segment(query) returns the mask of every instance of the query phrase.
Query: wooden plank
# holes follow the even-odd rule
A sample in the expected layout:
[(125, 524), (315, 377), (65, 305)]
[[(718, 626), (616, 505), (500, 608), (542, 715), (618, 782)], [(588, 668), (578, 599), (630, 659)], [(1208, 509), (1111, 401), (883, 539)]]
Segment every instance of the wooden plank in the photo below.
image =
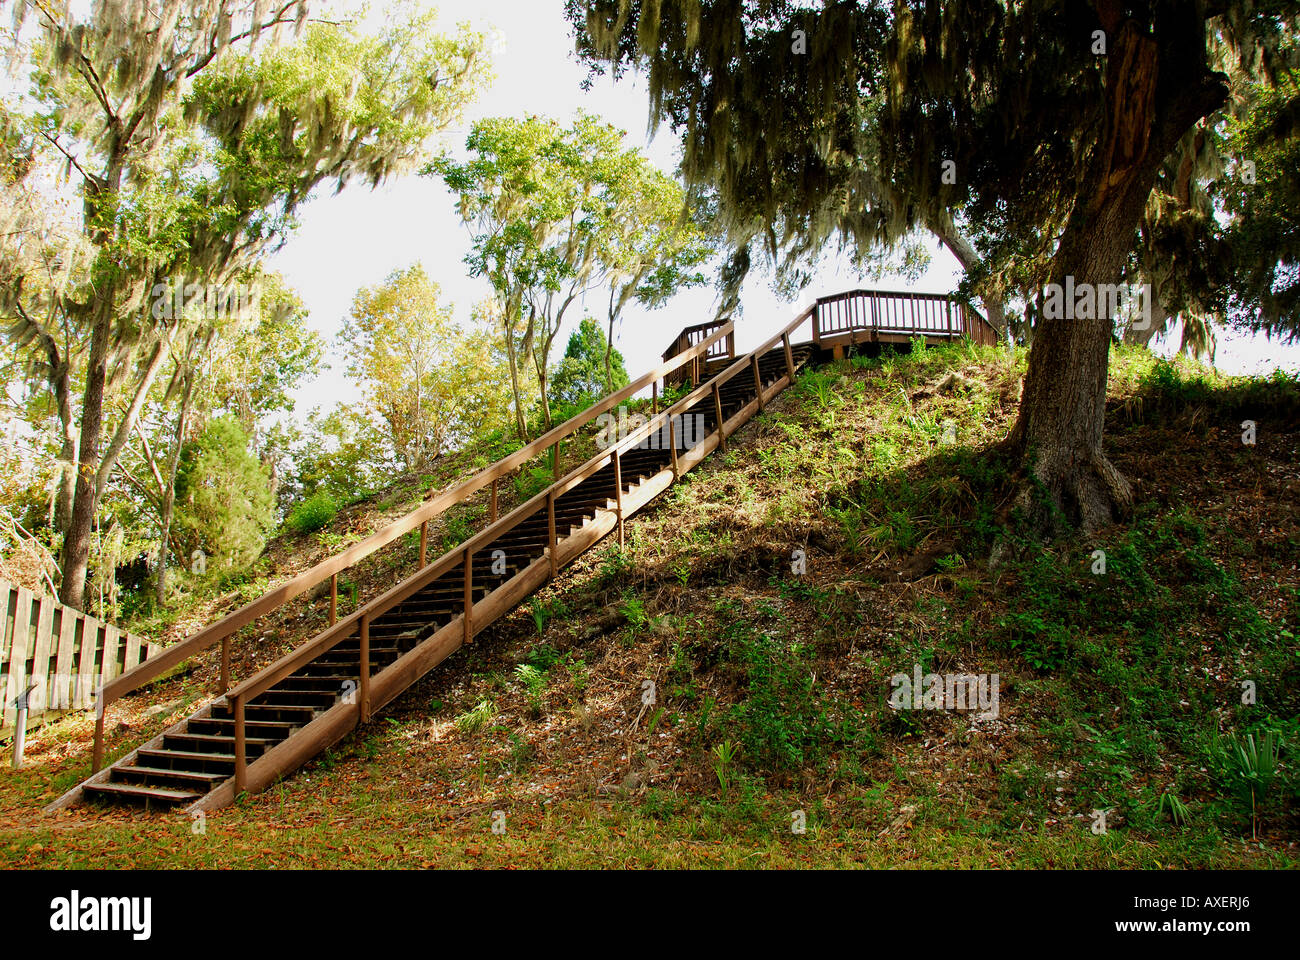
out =
[(77, 703), (84, 708), (95, 708), (95, 698), (98, 691), (96, 663), (96, 631), (97, 625), (95, 621), (78, 612), (75, 616), (73, 626), (75, 638), (74, 645), (77, 651), (76, 670), (78, 675), (77, 688)]
[(138, 665), (141, 661), (141, 644), (140, 639), (137, 635), (130, 633), (125, 633), (125, 653), (123, 662), (124, 669), (128, 670)]
[(29, 721), (49, 709), (50, 699), (50, 662), (55, 651), (54, 640), (54, 613), (57, 602), (53, 597), (41, 596), (35, 598), (35, 602), (39, 609), (35, 631), (35, 641), (30, 680), (37, 683), (41, 699), (35, 706), (39, 709), (29, 712)]
[(8, 666), (12, 644), (12, 618), (11, 609), (16, 602), (16, 594), (17, 588), (5, 581), (0, 580), (0, 671), (7, 679), (8, 673)]
[(101, 686), (121, 673), (118, 665), (121, 648), (121, 631), (113, 624), (103, 624), (103, 649), (99, 667), (99, 681)]
[(17, 588), (6, 581), (0, 581), (0, 697), (5, 697), (4, 702), (0, 704), (0, 727), (8, 727), (12, 721), (8, 704), (12, 698), (9, 695), (10, 680), (13, 673), (13, 664), (12, 649), (16, 618)]
[(3, 725), (7, 727), (13, 726), (16, 720), (16, 709), (12, 704), (27, 686), (27, 662), (32, 646), (32, 607), (34, 599), (32, 591), (20, 587), (15, 591), (16, 598), (12, 619), (12, 640), (10, 645), (8, 679), (4, 695)]
[(76, 613), (70, 607), (59, 606), (59, 633), (54, 672), (59, 678), (60, 687), (59, 694), (62, 700), (61, 709), (77, 709), (76, 693), (77, 689), (75, 658), (76, 651), (75, 642)]

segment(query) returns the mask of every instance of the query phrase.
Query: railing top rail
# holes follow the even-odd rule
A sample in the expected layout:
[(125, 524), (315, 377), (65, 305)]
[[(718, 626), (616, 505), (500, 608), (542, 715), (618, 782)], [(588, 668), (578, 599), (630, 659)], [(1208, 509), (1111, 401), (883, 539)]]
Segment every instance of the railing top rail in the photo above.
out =
[(711, 336), (661, 364), (629, 384), (454, 487), (434, 497), (421, 507), (390, 524), (341, 553), (322, 562), (178, 643), (168, 647), (136, 668), (121, 675), (104, 687), (100, 694), (106, 705), (257, 619), (437, 516), (568, 436), (650, 384), (702, 354), (734, 329), (732, 321), (724, 321)]
[(909, 291), (877, 290), (872, 289), (860, 288), (817, 298), (817, 303), (827, 303), (859, 296), (886, 297), (894, 297), (904, 299), (923, 299), (962, 302), (955, 294), (932, 293)]

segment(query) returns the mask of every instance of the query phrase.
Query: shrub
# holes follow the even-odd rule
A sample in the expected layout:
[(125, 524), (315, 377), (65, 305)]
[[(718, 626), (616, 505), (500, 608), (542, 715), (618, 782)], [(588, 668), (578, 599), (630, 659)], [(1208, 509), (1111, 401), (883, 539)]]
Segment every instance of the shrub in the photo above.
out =
[(285, 526), (295, 533), (304, 534), (320, 530), (334, 519), (338, 512), (338, 506), (330, 495), (323, 491), (319, 491), (310, 497), (298, 503), (290, 513), (285, 522)]
[(174, 529), (186, 555), (199, 548), (207, 555), (207, 567), (228, 572), (244, 568), (259, 555), (265, 543), (266, 535), (273, 525), (273, 506), (268, 471), (249, 449), (249, 438), (234, 417), (219, 417), (209, 422), (200, 435), (183, 447), (176, 478), (176, 509)]

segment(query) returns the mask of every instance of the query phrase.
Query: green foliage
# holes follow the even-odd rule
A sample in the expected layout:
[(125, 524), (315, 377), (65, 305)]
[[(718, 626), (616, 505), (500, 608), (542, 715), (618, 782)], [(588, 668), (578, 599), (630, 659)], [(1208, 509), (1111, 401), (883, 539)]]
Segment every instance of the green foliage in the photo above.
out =
[(1256, 834), (1261, 814), (1271, 799), (1270, 795), (1279, 771), (1278, 763), (1282, 747), (1280, 739), (1271, 730), (1263, 733), (1257, 741), (1255, 733), (1247, 733), (1242, 737), (1216, 738), (1212, 750), (1220, 780), (1232, 796), (1241, 804), (1248, 807), (1252, 824), (1252, 834)]
[(328, 492), (321, 490), (308, 498), (296, 504), (285, 521), (286, 528), (298, 534), (305, 534), (320, 530), (332, 521), (338, 513), (338, 506)]
[(509, 374), (501, 346), (495, 341), (493, 328), (477, 317), (470, 327), (453, 320), (453, 306), (443, 304), (440, 289), (418, 264), (392, 273), (382, 284), (359, 291), (337, 339), (348, 362), (347, 373), (362, 389), (372, 419), (383, 424), (394, 454), (406, 469), (418, 469), (450, 447), (509, 422)]
[(513, 478), (512, 482), (517, 498), (521, 503), (529, 500), (549, 487), (555, 480), (553, 471), (549, 464), (521, 468), (519, 474)]
[(489, 699), (481, 701), (469, 710), (457, 716), (453, 721), (458, 730), (467, 735), (473, 735), (483, 730), (496, 714), (496, 708)]
[(784, 771), (822, 766), (833, 751), (843, 747), (861, 748), (866, 733), (849, 720), (842, 705), (827, 696), (818, 684), (809, 646), (798, 641), (757, 630), (739, 617), (726, 628), (723, 638), (728, 658), (738, 671), (744, 687), (743, 698), (727, 711), (726, 724), (736, 730), (750, 763), (760, 770)]
[[(517, 427), (522, 435), (526, 427), (518, 364), (530, 359), (538, 377), (544, 422), (551, 423), (550, 350), (577, 295), (604, 286), (610, 289), (608, 325), (612, 329), (624, 304), (631, 298), (655, 306), (677, 289), (703, 280), (691, 272), (708, 251), (699, 232), (683, 213), (682, 189), (635, 149), (623, 146), (624, 133), (582, 111), (570, 128), (544, 118), (493, 118), (476, 122), (465, 142), (471, 159), (461, 164), (445, 156), (424, 167), (424, 174), (439, 176), (458, 197), (461, 215), (476, 233), (466, 262), (473, 275), (486, 277), (496, 292), (501, 333), (512, 357)], [(570, 389), (581, 390), (587, 370), (569, 370)]]
[(530, 709), (535, 716), (543, 713), (545, 691), (548, 680), (546, 671), (532, 664), (518, 664), (515, 670), (516, 677), (524, 686)]
[[(534, 595), (530, 600), (529, 609), (539, 637), (543, 636), (546, 626), (553, 618), (566, 615), (569, 611), (562, 598), (557, 598), (547, 601)], [(535, 652), (533, 656), (541, 656)], [(545, 664), (548, 669), (549, 664)]]
[(267, 532), (273, 525), (270, 479), (265, 468), (249, 451), (249, 439), (233, 417), (221, 417), (211, 421), (198, 438), (185, 446), (180, 459), (176, 484), (177, 495), (174, 528), (177, 539), (184, 544), (183, 556), (201, 548), (208, 557), (207, 566), (242, 568), (252, 562), (262, 550)]
[(712, 748), (713, 766), (723, 797), (727, 795), (730, 784), (730, 767), (741, 751), (740, 745), (730, 740), (723, 740)]
[(552, 377), (551, 386), (553, 398), (558, 408), (563, 408), (564, 413), (557, 413), (557, 419), (565, 418), (590, 406), (612, 391), (627, 385), (630, 381), (621, 354), (616, 349), (610, 352), (612, 383), (607, 383), (605, 365), (606, 337), (594, 319), (588, 316), (583, 318), (577, 330), (571, 334), (565, 353)]

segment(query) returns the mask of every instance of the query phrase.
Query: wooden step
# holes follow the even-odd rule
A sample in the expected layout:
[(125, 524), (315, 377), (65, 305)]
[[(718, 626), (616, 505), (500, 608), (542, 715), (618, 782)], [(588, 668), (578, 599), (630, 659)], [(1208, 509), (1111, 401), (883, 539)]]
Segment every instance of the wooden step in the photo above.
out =
[(228, 774), (213, 772), (190, 771), (140, 766), (113, 767), (112, 772), (114, 776), (137, 776), (163, 778), (184, 781), (192, 781), (196, 784), (211, 785), (229, 778)]
[(147, 800), (158, 800), (170, 803), (189, 802), (200, 798), (203, 794), (195, 791), (179, 790), (157, 787), (151, 787), (109, 782), (105, 783), (86, 784), (85, 791), (90, 794), (137, 798)]

